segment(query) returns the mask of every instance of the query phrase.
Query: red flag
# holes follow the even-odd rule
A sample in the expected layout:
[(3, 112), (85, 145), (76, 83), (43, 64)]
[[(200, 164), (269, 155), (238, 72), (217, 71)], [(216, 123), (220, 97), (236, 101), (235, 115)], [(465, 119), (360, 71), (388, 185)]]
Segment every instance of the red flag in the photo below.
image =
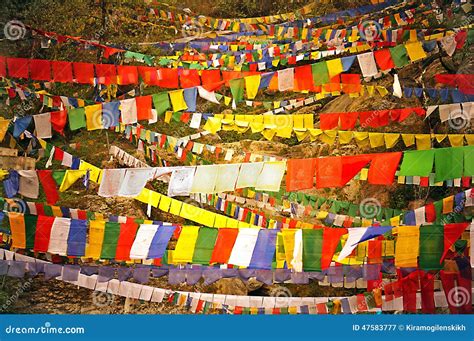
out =
[(395, 68), (395, 65), (391, 56), (390, 50), (388, 49), (381, 49), (374, 52), (374, 55), (376, 62), (382, 71), (391, 69)]
[(238, 229), (228, 228), (220, 228), (217, 237), (215, 245), (210, 261), (210, 263), (218, 263), (223, 264), (227, 263), (231, 253), (238, 234)]
[(47, 252), (49, 244), (51, 230), (55, 217), (39, 215), (37, 222), (35, 235), (34, 250), (36, 252)]
[(312, 159), (292, 159), (288, 160), (287, 166), (286, 185), (286, 189), (288, 192), (301, 190), (313, 188), (314, 182), (314, 176), (316, 164), (316, 159), (314, 158)]
[(436, 221), (436, 211), (433, 203), (429, 203), (425, 205), (425, 210), (426, 222), (431, 223)]
[(201, 76), (202, 82), (202, 86), (208, 91), (214, 91), (220, 89), (225, 82), (222, 80), (221, 73), (219, 69), (215, 70), (203, 70)]
[(130, 222), (120, 224), (120, 230), (119, 237), (117, 243), (115, 259), (118, 261), (129, 261), (130, 250), (134, 241), (137, 229), (138, 229), (138, 223)]
[(58, 132), (62, 135), (64, 134), (64, 128), (66, 124), (67, 120), (67, 111), (65, 110), (60, 110), (62, 111), (51, 112), (50, 117), (51, 124), (53, 129)]
[(181, 72), (179, 77), (181, 85), (182, 88), (186, 88), (198, 86), (202, 83), (201, 82), (198, 70), (194, 69), (181, 69)]
[(165, 88), (177, 88), (179, 87), (178, 76), (178, 69), (170, 68), (160, 68), (156, 71), (158, 72), (159, 86)]
[(118, 66), (117, 67), (117, 71), (119, 78), (119, 84), (123, 85), (136, 84), (138, 83), (138, 70), (136, 66), (126, 66), (120, 65)]
[(116, 66), (112, 64), (95, 64), (95, 69), (97, 78), (97, 82), (100, 84), (116, 84), (117, 82), (117, 73)]
[[(54, 205), (56, 203), (59, 198), (58, 192), (56, 186), (57, 186), (55, 181), (52, 176), (52, 171), (48, 170), (38, 170), (37, 173), (42, 186), (46, 196), (47, 203), (50, 204)], [(37, 213), (40, 214), (40, 212)]]
[(151, 118), (152, 118), (152, 97), (150, 96), (140, 96), (136, 98), (137, 116), (137, 120), (147, 120)]
[(53, 81), (56, 82), (60, 82), (64, 83), (71, 82), (73, 81), (72, 64), (71, 62), (61, 61), (52, 61)]
[(442, 263), (452, 245), (459, 239), (464, 231), (470, 223), (468, 222), (464, 222), (466, 223), (459, 223), (445, 224), (444, 227), (444, 251), (442, 256), (440, 260), (440, 264)]
[(434, 274), (426, 272), (420, 271), (421, 296), (421, 303), (422, 313), (427, 314), (435, 314), (434, 288)]
[(28, 59), (24, 58), (7, 58), (8, 76), (14, 78), (28, 78), (29, 76)]
[(156, 86), (159, 85), (159, 80), (158, 76), (157, 69), (153, 67), (142, 66), (138, 66), (137, 68), (140, 76), (146, 85), (154, 85)]
[(305, 65), (303, 66), (299, 66), (294, 68), (295, 87), (294, 91), (312, 90), (313, 88), (313, 79), (311, 76), (307, 76), (312, 74), (312, 66), (310, 65)]
[(375, 154), (373, 158), (369, 169), (368, 176), (368, 182), (371, 184), (385, 185), (389, 185), (393, 182), (395, 175), (397, 169), (402, 156), (402, 152), (394, 152), (392, 153), (387, 153)]
[(51, 63), (49, 60), (31, 59), (29, 62), (30, 72), (31, 80), (49, 81), (51, 80)]
[(6, 67), (6, 57), (0, 56), (0, 77), (5, 77), (7, 76)]
[(416, 294), (419, 287), (419, 275), (418, 271), (414, 271), (407, 276), (402, 279), (403, 303), (404, 311), (416, 313)]
[(94, 73), (94, 64), (89, 63), (75, 62), (72, 65), (74, 73), (74, 79), (75, 77), (77, 83), (86, 84), (92, 84), (94, 81), (95, 76)]
[(347, 112), (349, 113), (344, 113), (339, 115), (340, 123), (340, 129), (345, 130), (350, 130), (354, 129), (356, 122), (359, 117), (359, 113), (357, 112)]
[(339, 243), (341, 236), (347, 233), (347, 228), (328, 228), (324, 227), (323, 234), (323, 242), (321, 254), (322, 254), (321, 259), (321, 270), (327, 269), (330, 265), (332, 258)]
[(325, 130), (329, 130), (334, 129), (338, 127), (339, 121), (340, 116), (343, 116), (345, 114), (333, 113), (321, 113), (320, 116), (320, 129)]
[(342, 181), (341, 186), (343, 186), (349, 182), (352, 179), (360, 172), (362, 168), (368, 164), (372, 158), (372, 155), (364, 154), (359, 155), (351, 156), (342, 156), (342, 175), (341, 177)]

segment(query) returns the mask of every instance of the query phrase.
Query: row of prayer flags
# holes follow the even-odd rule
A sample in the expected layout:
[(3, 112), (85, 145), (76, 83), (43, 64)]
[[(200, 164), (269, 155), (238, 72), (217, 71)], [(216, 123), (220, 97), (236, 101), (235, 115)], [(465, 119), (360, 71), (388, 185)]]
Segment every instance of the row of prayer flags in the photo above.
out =
[[(178, 264), (193, 263), (205, 265), (214, 264), (228, 264), (253, 269), (271, 269), (278, 243), (284, 243), (278, 247), (283, 250), (288, 267), (298, 272), (305, 271), (320, 271), (329, 267), (332, 261), (346, 264), (354, 250), (365, 243), (365, 248), (375, 247), (380, 243), (380, 257), (394, 255), (396, 268), (419, 268), (428, 271), (442, 269), (444, 260), (453, 244), (461, 237), (469, 222), (440, 225), (410, 226), (388, 227), (346, 228), (287, 229), (223, 228), (181, 226), (175, 249), (167, 254), (167, 264)], [(8, 212), (13, 248), (32, 249), (37, 252), (45, 252), (66, 256), (82, 257), (96, 259), (116, 259), (120, 260), (141, 259), (160, 259), (164, 257), (168, 244), (175, 232), (176, 226), (164, 224), (158, 225), (143, 224), (139, 225), (130, 221), (123, 223), (94, 220), (83, 220)], [(390, 241), (383, 243), (380, 237), (392, 230), (391, 235), (396, 235), (393, 252), (388, 249)], [(360, 254), (360, 250), (355, 252), (356, 257), (376, 257), (370, 251)]]

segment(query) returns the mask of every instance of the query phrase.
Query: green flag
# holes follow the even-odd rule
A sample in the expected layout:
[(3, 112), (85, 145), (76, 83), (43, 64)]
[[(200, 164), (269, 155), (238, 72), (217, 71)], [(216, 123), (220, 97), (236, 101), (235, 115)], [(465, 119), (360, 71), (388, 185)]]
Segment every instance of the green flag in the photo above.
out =
[(460, 148), (443, 148), (435, 150), (435, 182), (446, 181), (444, 180), (461, 178), (463, 174), (464, 162), (463, 163), (464, 151), (462, 147)]
[(214, 228), (205, 227), (201, 227), (199, 230), (198, 236), (196, 241), (195, 248), (193, 255), (193, 263), (199, 264), (208, 265), (212, 255), (214, 247), (218, 232), (218, 229)]
[(26, 248), (29, 249), (33, 249), (35, 240), (35, 236), (37, 221), (38, 217), (33, 215), (24, 215), (25, 226), (26, 244)]
[(168, 93), (164, 92), (164, 93), (153, 94), (152, 97), (154, 108), (155, 108), (157, 112), (157, 116), (160, 116), (164, 114), (170, 107), (170, 102), (169, 98)]
[(54, 172), (53, 170), (51, 174), (57, 185), (60, 186), (65, 176), (66, 170), (55, 170)]
[(303, 237), (303, 267), (304, 271), (321, 271), (321, 260), (323, 237), (323, 229), (302, 229)]
[(320, 85), (329, 83), (329, 75), (327, 65), (325, 61), (324, 62), (320, 62), (318, 63), (312, 64), (312, 74), (314, 85), (318, 86)]
[(81, 128), (85, 128), (86, 126), (85, 108), (78, 108), (76, 109), (72, 109), (68, 110), (68, 113), (69, 127), (72, 132)]
[(418, 151), (407, 151), (403, 153), (402, 165), (401, 163), (399, 175), (404, 176), (422, 176), (424, 177), (429, 176), (433, 168), (434, 154), (434, 150), (422, 150)]
[(242, 101), (243, 100), (244, 88), (244, 78), (236, 78), (229, 81), (232, 95), (234, 100), (236, 104)]
[(404, 66), (408, 64), (409, 60), (405, 46), (402, 44), (389, 49), (390, 50), (391, 56), (394, 62), (395, 66), (399, 68)]
[(444, 248), (444, 225), (431, 225), (429, 226), (420, 226), (420, 232), (419, 267), (423, 270), (427, 271), (434, 270), (440, 270), (444, 267), (443, 263), (440, 263)]
[(49, 205), (43, 205), (44, 213), (44, 215), (49, 216), (53, 216), (53, 212), (51, 206)]
[(473, 160), (474, 154), (474, 146), (467, 146), (463, 148), (464, 152), (464, 169), (463, 176), (467, 176), (471, 177), (474, 176), (474, 164)]
[(106, 259), (111, 259), (115, 258), (117, 245), (118, 240), (120, 232), (120, 223), (112, 222), (106, 222), (105, 227), (103, 242), (101, 254), (101, 258)]

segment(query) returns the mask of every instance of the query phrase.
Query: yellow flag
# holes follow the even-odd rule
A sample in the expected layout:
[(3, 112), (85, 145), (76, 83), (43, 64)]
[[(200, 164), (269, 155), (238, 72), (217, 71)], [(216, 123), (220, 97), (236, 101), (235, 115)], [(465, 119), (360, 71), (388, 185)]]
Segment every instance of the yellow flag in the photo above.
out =
[(385, 240), (383, 241), (382, 242), (383, 249), (382, 254), (382, 256), (391, 257), (393, 257), (395, 248), (394, 245), (395, 244), (393, 240)]
[(415, 142), (415, 135), (413, 134), (401, 134), (403, 141), (406, 147), (412, 146)]
[(307, 131), (299, 131), (295, 130), (295, 134), (296, 136), (298, 141), (303, 141), (308, 135), (309, 137), (309, 132)]
[(99, 183), (99, 181), (101, 173), (102, 170), (99, 168), (87, 162), (83, 161), (80, 163), (79, 170), (89, 170), (90, 172), (90, 180), (96, 183)]
[(293, 123), (294, 129), (304, 129), (304, 120), (303, 115), (298, 114), (293, 116)]
[(323, 133), (319, 137), (322, 142), (331, 145), (333, 145), (336, 137), (337, 135), (337, 131), (333, 130), (325, 130), (327, 131), (323, 131)]
[(2, 142), (4, 138), (8, 128), (10, 121), (11, 120), (6, 120), (2, 118), (0, 118), (0, 142)]
[(409, 57), (412, 62), (422, 59), (426, 57), (426, 53), (423, 49), (421, 42), (417, 41), (418, 42), (414, 42), (405, 44), (405, 47), (407, 51)]
[(255, 75), (244, 77), (246, 90), (247, 98), (250, 99), (254, 99), (256, 96), (259, 88), (261, 77), (258, 73), (257, 75)]
[(400, 223), (400, 216), (395, 216), (391, 218), (390, 217), (390, 222), (391, 226), (398, 226)]
[(84, 107), (85, 111), (86, 119), (87, 130), (92, 130), (103, 129), (102, 116), (102, 104), (98, 104), (94, 105), (91, 105)]
[(208, 131), (213, 134), (215, 134), (219, 131), (220, 131), (222, 126), (221, 121), (222, 120), (215, 117), (209, 117), (207, 120), (206, 124), (203, 127), (204, 130)]
[(168, 93), (170, 98), (173, 110), (175, 112), (186, 110), (188, 107), (184, 99), (184, 94), (183, 96), (184, 89), (179, 89), (181, 90), (175, 90)]
[(388, 90), (385, 87), (381, 86), (376, 86), (376, 89), (382, 97), (386, 96), (388, 94)]
[(335, 58), (337, 59), (334, 59), (326, 61), (329, 77), (331, 78), (343, 72), (343, 68), (342, 63), (340, 58)]
[(338, 131), (339, 141), (340, 144), (347, 144), (351, 142), (353, 138), (353, 132), (351, 131)]
[[(196, 222), (200, 224), (205, 226), (212, 227), (214, 226), (215, 219), (216, 217), (216, 213), (212, 212), (202, 209), (200, 209), (200, 214), (196, 220)], [(238, 225), (239, 221), (237, 220), (229, 218), (228, 220), (235, 220), (235, 221)]]
[(369, 133), (369, 138), (370, 144), (372, 148), (376, 148), (379, 147), (384, 146), (385, 143), (384, 138), (384, 133)]
[(9, 220), (10, 228), (12, 236), (12, 248), (22, 248), (22, 249), (26, 248), (26, 235), (25, 226), (24, 215), (16, 212), (9, 212), (8, 216)]
[(462, 134), (450, 134), (449, 133), (448, 138), (452, 147), (456, 147), (463, 146), (464, 139), (464, 135)]
[(59, 189), (60, 193), (65, 191), (73, 185), (77, 180), (86, 175), (87, 171), (85, 170), (66, 170), (63, 180)]
[(451, 197), (444, 198), (442, 202), (443, 204), (443, 214), (447, 214), (453, 212), (453, 210), (454, 196), (449, 196)]
[[(53, 216), (57, 217), (61, 217), (63, 216), (63, 212), (62, 212), (60, 207), (58, 206), (56, 206), (52, 205), (51, 208), (53, 215)], [(96, 213), (95, 215), (97, 215)], [(97, 217), (96, 218), (97, 220)]]
[(472, 134), (466, 134), (464, 135), (466, 139), (468, 145), (474, 145), (474, 135)]
[(174, 215), (179, 216), (183, 202), (182, 202), (178, 200), (173, 199), (172, 198), (170, 207), (169, 212), (170, 213)]
[(276, 130), (274, 129), (265, 129), (262, 133), (262, 134), (267, 140), (271, 141), (276, 133)]
[(233, 228), (238, 228), (238, 225), (239, 221), (235, 219), (228, 218), (226, 222), (226, 227)]
[(400, 134), (394, 133), (386, 133), (384, 134), (385, 144), (386, 148), (389, 149), (395, 146), (397, 143), (400, 137)]
[(439, 143), (441, 143), (447, 136), (447, 134), (435, 134), (436, 141)]
[(369, 143), (368, 138), (368, 132), (353, 132), (354, 136), (354, 138), (359, 147), (362, 147), (368, 144)]
[(89, 240), (87, 246), (86, 244), (85, 257), (88, 258), (99, 259), (101, 254), (105, 228), (105, 221), (93, 220), (89, 220)]
[(418, 266), (417, 262), (419, 251), (419, 226), (399, 226), (395, 252), (395, 266), (398, 267), (415, 268)]
[(296, 230), (294, 229), (282, 229), (283, 245), (284, 245), (285, 255), (286, 260), (288, 268), (291, 268), (291, 262), (293, 258), (294, 245), (295, 241), (295, 236)]
[(417, 148), (419, 150), (426, 150), (431, 149), (431, 136), (427, 134), (416, 134), (415, 137)]
[(183, 226), (174, 251), (173, 258), (175, 263), (188, 263), (192, 262), (193, 255), (195, 246), (199, 231), (199, 226)]

